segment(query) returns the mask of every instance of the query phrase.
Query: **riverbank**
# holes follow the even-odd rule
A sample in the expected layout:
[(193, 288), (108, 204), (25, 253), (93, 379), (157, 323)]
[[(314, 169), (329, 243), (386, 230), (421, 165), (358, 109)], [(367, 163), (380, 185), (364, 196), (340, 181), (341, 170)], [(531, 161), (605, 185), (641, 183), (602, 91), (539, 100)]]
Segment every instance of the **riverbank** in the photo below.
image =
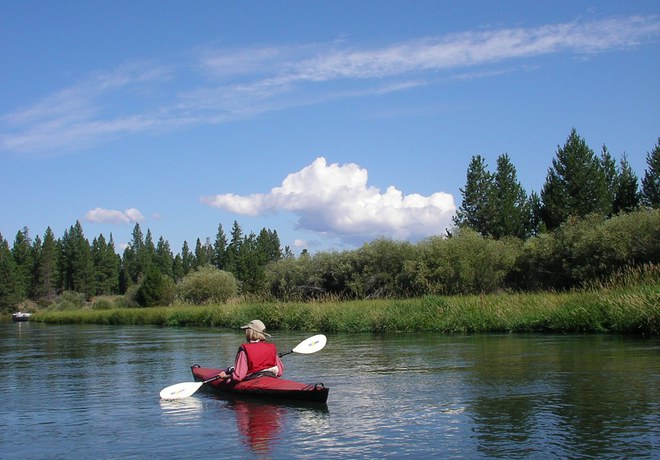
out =
[(531, 332), (564, 333), (571, 332), (626, 333), (645, 335), (660, 335), (660, 285), (654, 284), (630, 287), (608, 288), (566, 293), (553, 293), (497, 294), (481, 296), (429, 296), (415, 299), (276, 303), (272, 302), (232, 302), (224, 304), (198, 306), (178, 305), (167, 307), (94, 309), (62, 311), (43, 311), (35, 313), (31, 320), (48, 323), (60, 323), (132, 325), (186, 326), (237, 328), (255, 318), (261, 318), (268, 326), (269, 330), (297, 330), (327, 332), (429, 332), (448, 333)]

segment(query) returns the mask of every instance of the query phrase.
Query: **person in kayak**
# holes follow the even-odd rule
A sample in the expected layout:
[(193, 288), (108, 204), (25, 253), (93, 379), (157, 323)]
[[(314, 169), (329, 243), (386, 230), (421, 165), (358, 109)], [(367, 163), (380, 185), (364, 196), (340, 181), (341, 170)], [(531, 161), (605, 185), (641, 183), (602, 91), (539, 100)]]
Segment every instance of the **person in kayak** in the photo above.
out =
[(245, 332), (246, 343), (240, 346), (238, 350), (233, 368), (225, 369), (217, 375), (221, 378), (229, 378), (234, 381), (242, 381), (248, 378), (253, 378), (264, 375), (279, 377), (283, 374), (283, 365), (278, 353), (275, 345), (266, 341), (266, 337), (271, 337), (266, 331), (264, 323), (259, 320), (253, 320), (246, 325), (241, 327)]

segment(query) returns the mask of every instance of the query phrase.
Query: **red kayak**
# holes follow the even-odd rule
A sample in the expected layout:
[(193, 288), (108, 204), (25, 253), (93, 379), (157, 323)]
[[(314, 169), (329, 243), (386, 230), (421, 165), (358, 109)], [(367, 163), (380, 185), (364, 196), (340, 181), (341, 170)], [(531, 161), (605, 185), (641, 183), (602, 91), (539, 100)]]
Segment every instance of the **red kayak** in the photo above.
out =
[[(256, 378), (235, 382), (220, 379), (210, 381), (203, 386), (207, 389), (219, 393), (226, 393), (268, 397), (282, 399), (325, 403), (328, 397), (329, 389), (321, 383), (307, 384), (269, 376), (261, 376)], [(190, 367), (195, 381), (202, 382), (211, 379), (221, 372), (221, 369), (205, 368), (196, 364)]]

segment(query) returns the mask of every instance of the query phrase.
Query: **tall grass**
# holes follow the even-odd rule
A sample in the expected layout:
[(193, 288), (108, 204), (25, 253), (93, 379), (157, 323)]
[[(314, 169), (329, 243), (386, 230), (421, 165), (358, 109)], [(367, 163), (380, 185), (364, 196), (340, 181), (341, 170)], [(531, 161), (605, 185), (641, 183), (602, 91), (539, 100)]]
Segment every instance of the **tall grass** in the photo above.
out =
[(339, 302), (234, 304), (228, 305), (155, 307), (139, 309), (133, 308), (40, 312), (33, 316), (33, 320), (51, 323), (88, 323), (118, 325), (200, 326), (236, 328), (252, 319), (261, 318), (271, 330), (301, 330), (331, 332), (407, 332), (424, 331), (446, 333), (523, 332), (605, 332), (651, 334), (660, 334), (660, 297), (657, 289), (646, 289), (634, 292), (621, 290), (562, 294), (500, 294), (484, 296), (444, 297), (431, 296), (418, 299)]
[(43, 311), (33, 315), (33, 320), (51, 323), (87, 323), (125, 325), (198, 326), (237, 328), (257, 317), (265, 322), (270, 330), (297, 330), (330, 332), (410, 332), (423, 331), (445, 333), (529, 332), (603, 332), (654, 335), (660, 334), (660, 269), (656, 266), (646, 266), (625, 272), (602, 283), (569, 293), (554, 293), (550, 292), (517, 294), (502, 293), (479, 296), (428, 296), (420, 298), (396, 300), (325, 301), (280, 303), (244, 301), (200, 306), (178, 305), (167, 307), (98, 309), (66, 311)]

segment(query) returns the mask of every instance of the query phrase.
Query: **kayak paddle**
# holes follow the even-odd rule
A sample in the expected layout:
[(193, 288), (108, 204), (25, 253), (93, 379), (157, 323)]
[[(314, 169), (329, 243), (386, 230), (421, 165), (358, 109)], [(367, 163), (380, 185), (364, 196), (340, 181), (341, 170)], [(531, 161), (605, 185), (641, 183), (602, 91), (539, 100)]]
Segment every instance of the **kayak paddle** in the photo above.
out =
[[(174, 399), (181, 399), (191, 396), (205, 384), (222, 378), (219, 376), (215, 376), (201, 382), (185, 382), (169, 386), (163, 389), (160, 393), (160, 398), (169, 400)], [(319, 351), (324, 348), (327, 341), (326, 336), (319, 334), (305, 340), (300, 343), (290, 351), (278, 354), (279, 357), (292, 353), (307, 354), (311, 354)]]
[(160, 391), (160, 398), (168, 400), (175, 399), (180, 399), (188, 397), (195, 393), (203, 384), (222, 378), (218, 375), (201, 382), (185, 382), (169, 386)]
[(307, 354), (311, 354), (319, 351), (324, 348), (327, 341), (326, 335), (320, 334), (309, 338), (303, 341), (291, 350), (287, 352), (277, 354), (280, 357), (292, 353)]

